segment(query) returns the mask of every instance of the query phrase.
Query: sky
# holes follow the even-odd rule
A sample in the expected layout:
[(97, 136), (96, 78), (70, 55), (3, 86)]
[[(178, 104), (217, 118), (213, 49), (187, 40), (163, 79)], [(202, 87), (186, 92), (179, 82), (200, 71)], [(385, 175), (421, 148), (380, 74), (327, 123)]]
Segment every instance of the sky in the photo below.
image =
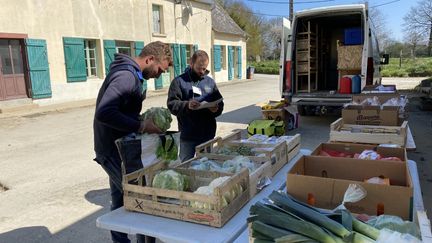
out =
[[(369, 7), (377, 6), (383, 15), (392, 38), (396, 40), (402, 41), (403, 35), (402, 28), (403, 18), (409, 11), (411, 7), (415, 6), (419, 0), (369, 0)], [(288, 17), (289, 11), (289, 6), (288, 4), (289, 0), (243, 0), (252, 10), (255, 13), (266, 14), (265, 17), (272, 17), (271, 15)], [(354, 0), (294, 0), (294, 12), (297, 11), (310, 8), (344, 4), (355, 4), (364, 1)], [(283, 2), (287, 4), (269, 3), (262, 3), (265, 2)], [(315, 2), (313, 3), (300, 3), (302, 2)]]

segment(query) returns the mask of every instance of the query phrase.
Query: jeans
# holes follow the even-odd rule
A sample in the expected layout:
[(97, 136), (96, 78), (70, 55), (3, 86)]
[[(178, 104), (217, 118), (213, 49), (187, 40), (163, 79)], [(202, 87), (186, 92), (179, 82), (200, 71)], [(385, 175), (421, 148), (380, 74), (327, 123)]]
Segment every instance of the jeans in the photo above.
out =
[(195, 156), (196, 146), (197, 146), (205, 142), (207, 142), (207, 140), (201, 141), (192, 141), (184, 140), (180, 139), (180, 151), (179, 156), (182, 162), (186, 161), (194, 157)]
[[(111, 194), (111, 211), (112, 211), (123, 206), (123, 197), (122, 180), (121, 161), (119, 157), (109, 157), (97, 154), (96, 155), (95, 161), (99, 163), (108, 175)], [(130, 241), (127, 234), (125, 233), (115, 231), (111, 231), (111, 238), (114, 243), (130, 243)], [(151, 243), (155, 242), (155, 238), (142, 235), (137, 235), (137, 243)]]

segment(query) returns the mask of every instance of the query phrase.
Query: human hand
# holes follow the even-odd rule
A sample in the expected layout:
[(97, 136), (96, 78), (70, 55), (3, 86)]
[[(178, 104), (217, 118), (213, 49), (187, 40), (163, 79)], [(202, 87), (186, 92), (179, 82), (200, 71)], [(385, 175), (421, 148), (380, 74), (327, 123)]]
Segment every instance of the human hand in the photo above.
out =
[(217, 106), (213, 107), (210, 107), (208, 108), (211, 112), (216, 113), (218, 111), (219, 107)]
[(188, 108), (192, 110), (198, 109), (197, 108), (201, 105), (199, 104), (201, 103), (196, 100), (192, 99), (190, 100), (189, 100), (188, 104)]
[(139, 131), (141, 133), (150, 133), (148, 134), (157, 133), (162, 133), (162, 130), (155, 125), (152, 119), (147, 119), (143, 121), (141, 121), (141, 123)]

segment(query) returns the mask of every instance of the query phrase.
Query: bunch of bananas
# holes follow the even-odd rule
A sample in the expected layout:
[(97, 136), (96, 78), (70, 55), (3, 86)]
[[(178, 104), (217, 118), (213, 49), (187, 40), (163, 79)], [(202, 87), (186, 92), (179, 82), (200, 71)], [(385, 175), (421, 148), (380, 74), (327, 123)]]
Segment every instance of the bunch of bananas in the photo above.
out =
[(281, 108), (285, 106), (286, 105), (286, 101), (282, 100), (280, 101), (270, 101), (267, 103), (261, 106), (262, 110), (268, 110)]

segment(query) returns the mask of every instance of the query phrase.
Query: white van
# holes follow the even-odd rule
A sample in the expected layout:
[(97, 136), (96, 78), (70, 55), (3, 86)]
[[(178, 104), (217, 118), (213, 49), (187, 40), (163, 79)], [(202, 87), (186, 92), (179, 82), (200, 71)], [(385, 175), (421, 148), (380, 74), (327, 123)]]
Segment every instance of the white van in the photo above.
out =
[(355, 92), (359, 92), (366, 85), (381, 84), (380, 65), (388, 63), (388, 55), (380, 56), (378, 44), (374, 31), (373, 25), (368, 15), (367, 4), (353, 4), (317, 8), (300, 11), (294, 14), (292, 25), (288, 19), (283, 19), (283, 29), (281, 45), (280, 80), (280, 89), (282, 97), (289, 100), (292, 104), (297, 106), (300, 116), (312, 112), (325, 114), (329, 108), (339, 108), (344, 104), (351, 101), (351, 92), (346, 90), (347, 82), (339, 82), (344, 77), (351, 77), (356, 76)]

